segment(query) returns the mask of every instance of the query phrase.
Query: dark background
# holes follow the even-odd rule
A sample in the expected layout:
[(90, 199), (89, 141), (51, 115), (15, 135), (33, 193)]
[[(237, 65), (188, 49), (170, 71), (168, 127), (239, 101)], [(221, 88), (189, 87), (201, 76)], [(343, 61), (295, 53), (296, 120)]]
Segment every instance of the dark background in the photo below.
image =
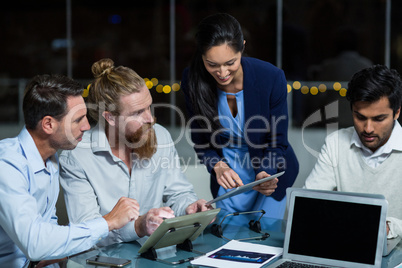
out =
[[(292, 88), (289, 96), (292, 100), (290, 109), (293, 115), (293, 126), (300, 127), (309, 115), (338, 99), (340, 112), (339, 120), (341, 126), (351, 125), (349, 107), (344, 97), (332, 89), (333, 81), (348, 81), (351, 75), (338, 76), (334, 71), (324, 77), (315, 71), (325, 60), (336, 57), (343, 49), (351, 50), (374, 64), (385, 64), (385, 42), (386, 0), (283, 0), (282, 59), (279, 65), (285, 72), (290, 85), (294, 81), (309, 82), (318, 85), (323, 81), (327, 84), (328, 90), (314, 95), (309, 92), (305, 94)], [(72, 76), (86, 85), (92, 78), (91, 65), (100, 58), (108, 57), (114, 60), (116, 65), (123, 65), (132, 68), (145, 78), (157, 78), (161, 84), (170, 84), (169, 0), (163, 0), (117, 0), (111, 1), (71, 0), (72, 20), (73, 57)], [(0, 111), (0, 122), (11, 123), (18, 122), (18, 82), (43, 73), (58, 73), (67, 74), (67, 51), (65, 46), (66, 30), (66, 1), (56, 0), (15, 0), (3, 5), (0, 11)], [(276, 0), (224, 0), (220, 1), (204, 0), (177, 0), (175, 4), (175, 18), (176, 82), (180, 82), (182, 70), (188, 65), (194, 50), (194, 33), (196, 25), (205, 16), (218, 12), (227, 12), (236, 17), (242, 25), (246, 41), (246, 55), (262, 59), (277, 65), (276, 34)], [(402, 1), (392, 1), (391, 22), (391, 67), (402, 73), (402, 20), (398, 13), (402, 8)], [(155, 103), (169, 103), (173, 94), (179, 108), (184, 109), (182, 94), (180, 90), (169, 94), (157, 93), (154, 86), (151, 90)], [(170, 124), (168, 113), (165, 112), (157, 115), (161, 124)]]

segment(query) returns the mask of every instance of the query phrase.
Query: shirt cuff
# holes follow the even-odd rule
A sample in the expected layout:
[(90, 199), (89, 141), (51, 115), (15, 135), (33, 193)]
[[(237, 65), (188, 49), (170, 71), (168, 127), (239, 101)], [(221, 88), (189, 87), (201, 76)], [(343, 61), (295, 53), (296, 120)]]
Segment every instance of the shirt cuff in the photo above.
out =
[(89, 220), (85, 222), (85, 223), (91, 231), (91, 237), (98, 242), (107, 237), (109, 232), (109, 228), (107, 223), (106, 220), (102, 217), (99, 218), (90, 220)]
[(119, 230), (116, 230), (119, 232), (121, 239), (125, 242), (134, 241), (138, 239), (139, 239), (139, 237), (136, 232), (135, 229), (135, 221), (132, 221), (127, 224)]
[(388, 225), (389, 229), (389, 231), (387, 235), (387, 239), (392, 239), (397, 237), (399, 235), (396, 232), (395, 224), (392, 221), (388, 220), (387, 220), (386, 224)]

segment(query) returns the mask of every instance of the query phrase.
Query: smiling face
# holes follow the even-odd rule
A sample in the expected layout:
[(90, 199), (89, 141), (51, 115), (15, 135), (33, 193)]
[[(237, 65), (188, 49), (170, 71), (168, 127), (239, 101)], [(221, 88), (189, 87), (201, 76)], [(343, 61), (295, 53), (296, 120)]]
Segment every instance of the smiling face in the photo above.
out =
[(383, 97), (375, 102), (369, 102), (361, 101), (355, 102), (352, 106), (353, 120), (355, 129), (362, 143), (373, 152), (374, 152), (386, 143), (391, 135), (395, 120), (399, 119), (400, 109), (393, 116), (393, 111), (390, 107), (389, 101), (387, 97)]
[(242, 52), (236, 52), (226, 43), (223, 44), (218, 46), (214, 46), (209, 49), (205, 53), (202, 57), (204, 65), (206, 69), (214, 78), (218, 82), (218, 87), (223, 88), (231, 84), (236, 79), (243, 75), (241, 63)]

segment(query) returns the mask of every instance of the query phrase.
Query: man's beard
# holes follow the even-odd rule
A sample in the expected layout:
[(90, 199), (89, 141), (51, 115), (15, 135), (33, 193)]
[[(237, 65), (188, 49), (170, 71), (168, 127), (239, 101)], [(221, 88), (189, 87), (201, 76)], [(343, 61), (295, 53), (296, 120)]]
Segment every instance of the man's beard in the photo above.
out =
[[(156, 153), (157, 147), (157, 140), (154, 128), (152, 127), (154, 123), (152, 124), (144, 124), (143, 126), (130, 136), (126, 136), (126, 139), (129, 144), (129, 146), (132, 150), (132, 151), (136, 158), (143, 159), (149, 159)], [(147, 132), (144, 136), (142, 135)]]

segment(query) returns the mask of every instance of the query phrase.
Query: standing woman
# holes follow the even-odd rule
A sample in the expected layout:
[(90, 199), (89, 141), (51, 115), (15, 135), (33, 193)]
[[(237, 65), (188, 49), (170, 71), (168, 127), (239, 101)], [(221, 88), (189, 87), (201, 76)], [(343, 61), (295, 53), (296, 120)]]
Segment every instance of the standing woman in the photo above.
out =
[(287, 98), (287, 84), (283, 71), (269, 63), (253, 58), (243, 57), (245, 42), (239, 22), (231, 15), (219, 13), (205, 18), (200, 22), (196, 35), (196, 51), (189, 68), (184, 70), (181, 86), (185, 94), (187, 110), (191, 124), (191, 135), (197, 155), (211, 174), (211, 190), (214, 197), (219, 196), (236, 187), (285, 170), (285, 175), (254, 187), (252, 191), (246, 192), (218, 202), (217, 206), (232, 212), (264, 209), (269, 217), (283, 218), (286, 205), (286, 188), (292, 186), (297, 176), (299, 169), (297, 158), (287, 139), (288, 123)]

